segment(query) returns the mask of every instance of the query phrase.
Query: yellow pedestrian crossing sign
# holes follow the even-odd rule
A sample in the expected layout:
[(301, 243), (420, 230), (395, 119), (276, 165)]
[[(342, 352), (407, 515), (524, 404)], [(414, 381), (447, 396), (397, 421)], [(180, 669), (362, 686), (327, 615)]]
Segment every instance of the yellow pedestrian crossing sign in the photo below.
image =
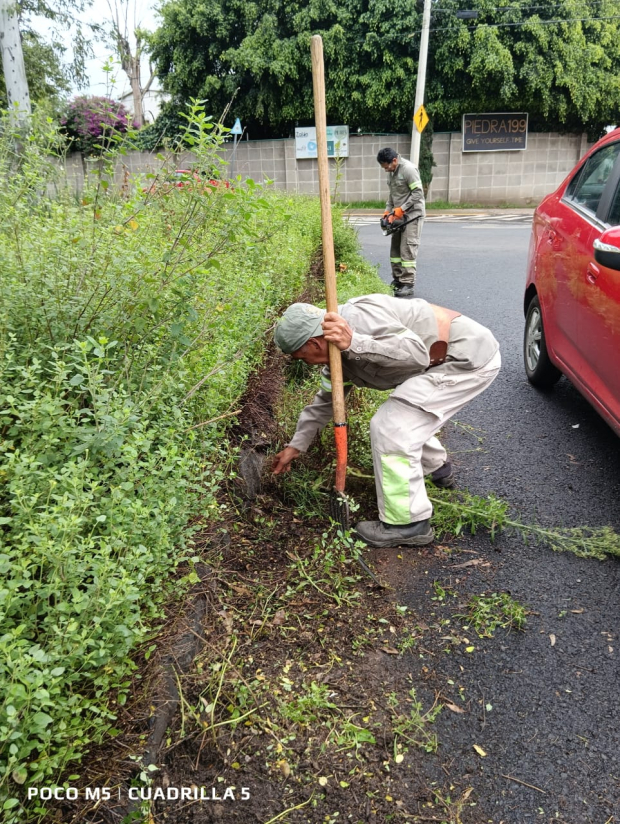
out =
[(423, 105), (420, 105), (418, 109), (415, 113), (413, 119), (416, 125), (418, 132), (421, 133), (429, 122), (429, 118), (427, 113)]

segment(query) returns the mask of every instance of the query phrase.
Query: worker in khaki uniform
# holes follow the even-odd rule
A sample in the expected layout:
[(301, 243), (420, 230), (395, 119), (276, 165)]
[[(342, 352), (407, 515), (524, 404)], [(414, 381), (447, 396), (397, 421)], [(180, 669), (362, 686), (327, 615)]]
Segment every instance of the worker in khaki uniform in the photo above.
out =
[(383, 217), (391, 223), (403, 221), (403, 227), (391, 234), (390, 260), (393, 279), (394, 297), (405, 298), (413, 297), (414, 293), (416, 270), (416, 262), (425, 211), (425, 204), (422, 183), (418, 170), (414, 164), (403, 158), (391, 148), (385, 148), (378, 151), (377, 160), (383, 169), (388, 172), (389, 195)]
[(419, 546), (432, 542), (434, 534), (429, 522), (433, 509), (426, 492), (424, 476), (428, 474), (436, 485), (449, 488), (454, 482), (453, 468), (436, 434), (446, 421), (491, 384), (500, 369), (499, 345), (489, 330), (461, 314), (418, 299), (403, 301), (379, 293), (349, 300), (335, 314), (301, 302), (287, 308), (276, 329), (275, 342), (282, 351), (308, 363), (324, 365), (319, 392), (299, 417), (295, 434), (288, 445), (274, 457), (272, 469), (276, 475), (290, 469), (291, 462), (308, 448), (314, 437), (332, 418), (328, 342), (341, 349), (345, 392), (351, 385), (393, 391), (371, 420), (370, 432), (379, 514), (379, 520), (358, 523), (354, 529), (369, 546)]

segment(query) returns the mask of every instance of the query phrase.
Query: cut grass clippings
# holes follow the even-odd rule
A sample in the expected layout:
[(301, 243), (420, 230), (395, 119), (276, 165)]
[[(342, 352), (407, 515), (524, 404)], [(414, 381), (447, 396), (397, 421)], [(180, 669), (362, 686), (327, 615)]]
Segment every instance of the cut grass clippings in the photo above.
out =
[(527, 524), (509, 517), (509, 504), (492, 494), (483, 497), (474, 495), (466, 491), (454, 490), (442, 491), (431, 487), (429, 497), (435, 508), (433, 523), (439, 536), (459, 536), (465, 529), (474, 534), (478, 528), (486, 528), (493, 539), (501, 531), (514, 530), (527, 541), (537, 542), (559, 552), (571, 552), (580, 557), (602, 560), (612, 556), (620, 557), (620, 536), (611, 526), (597, 527), (545, 527), (535, 524)]

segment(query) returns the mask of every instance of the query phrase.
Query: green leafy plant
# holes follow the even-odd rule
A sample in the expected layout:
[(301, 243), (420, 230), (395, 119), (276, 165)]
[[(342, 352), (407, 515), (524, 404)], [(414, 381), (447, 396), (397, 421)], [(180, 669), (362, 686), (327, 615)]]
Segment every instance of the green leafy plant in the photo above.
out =
[(457, 616), (462, 618), (467, 628), (472, 627), (480, 637), (492, 637), (498, 628), (509, 629), (525, 630), (527, 609), (507, 593), (493, 593), (483, 594), (470, 597), (467, 606), (467, 611), (465, 615)]
[(428, 710), (424, 710), (422, 703), (418, 698), (414, 687), (409, 691), (408, 706), (408, 713), (396, 713), (400, 703), (395, 693), (391, 693), (388, 699), (388, 705), (392, 711), (392, 728), (394, 739), (393, 747), (395, 762), (400, 763), (403, 755), (407, 750), (408, 745), (412, 745), (431, 753), (436, 752), (439, 744), (437, 735), (428, 729), (428, 725), (433, 724), (441, 711), (442, 707), (436, 700)]
[(281, 710), (283, 717), (297, 725), (304, 726), (314, 723), (326, 717), (331, 717), (339, 709), (330, 699), (330, 691), (328, 686), (311, 681), (306, 692), (295, 696), (284, 705)]
[(485, 497), (473, 495), (465, 490), (449, 490), (440, 492), (429, 484), (429, 498), (434, 506), (433, 524), (439, 536), (457, 536), (467, 529), (473, 534), (480, 528), (488, 529), (492, 538), (504, 530), (519, 533), (524, 540), (548, 546), (555, 551), (568, 551), (580, 557), (604, 560), (610, 556), (620, 557), (620, 536), (611, 526), (595, 527), (544, 527), (538, 524), (527, 524), (509, 517), (509, 504), (491, 493)]
[(295, 554), (292, 565), (298, 573), (297, 583), (289, 583), (288, 595), (310, 588), (314, 589), (320, 594), (334, 600), (337, 605), (351, 605), (360, 597), (356, 587), (359, 575), (353, 573), (351, 566), (354, 562), (355, 552), (359, 551), (350, 535), (344, 535), (339, 531), (324, 532), (315, 543), (311, 553), (303, 557)]

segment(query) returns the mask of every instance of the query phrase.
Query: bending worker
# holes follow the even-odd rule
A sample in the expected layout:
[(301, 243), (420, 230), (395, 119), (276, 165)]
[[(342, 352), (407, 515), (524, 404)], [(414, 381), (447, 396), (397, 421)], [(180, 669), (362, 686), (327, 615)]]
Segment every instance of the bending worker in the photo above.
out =
[(413, 298), (416, 273), (416, 262), (425, 210), (424, 194), (421, 180), (418, 170), (414, 164), (403, 158), (391, 148), (383, 148), (378, 153), (377, 160), (383, 169), (388, 172), (389, 195), (383, 217), (388, 219), (391, 224), (394, 220), (403, 221), (403, 226), (391, 235), (390, 260), (393, 279), (391, 284), (396, 298)]
[(334, 314), (306, 303), (296, 303), (288, 308), (276, 327), (275, 342), (282, 351), (309, 364), (323, 365), (320, 391), (300, 415), (295, 433), (289, 444), (273, 458), (272, 470), (276, 474), (289, 470), (292, 461), (307, 450), (314, 437), (332, 417), (328, 343), (332, 343), (342, 352), (343, 380), (355, 386), (394, 391), (371, 419), (370, 432), (379, 515), (379, 520), (358, 523), (354, 530), (370, 546), (418, 546), (430, 543), (435, 535), (430, 525), (432, 507), (425, 489), (424, 476), (428, 474), (436, 485), (449, 488), (454, 482), (453, 467), (435, 434), (454, 414), (491, 384), (500, 369), (499, 345), (489, 330), (459, 313), (416, 299), (405, 302), (380, 293), (351, 299)]

